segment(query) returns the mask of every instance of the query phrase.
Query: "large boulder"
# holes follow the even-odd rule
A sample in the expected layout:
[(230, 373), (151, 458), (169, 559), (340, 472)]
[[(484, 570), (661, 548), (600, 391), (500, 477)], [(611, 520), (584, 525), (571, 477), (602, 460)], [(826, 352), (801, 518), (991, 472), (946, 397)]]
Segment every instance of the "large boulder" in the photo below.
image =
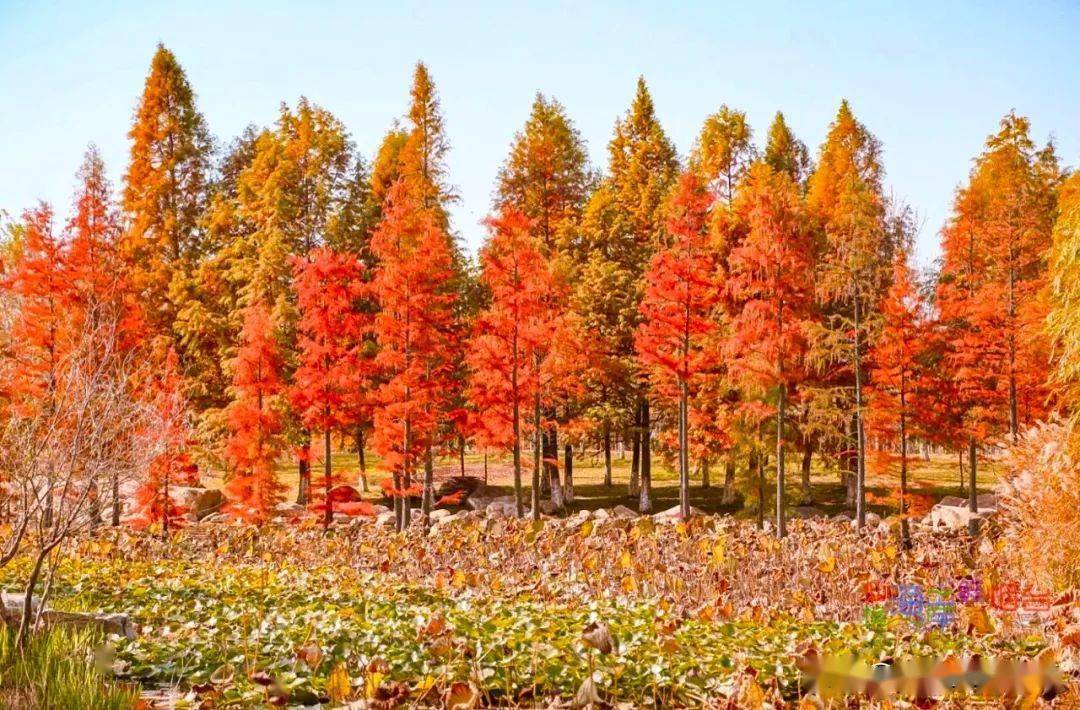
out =
[(198, 487), (172, 487), (169, 493), (174, 503), (189, 513), (194, 514), (196, 520), (201, 520), (212, 513), (219, 512), (224, 501), (222, 493), (219, 489), (210, 489)]
[(361, 494), (357, 489), (350, 485), (339, 485), (330, 489), (329, 498), (333, 503), (342, 503), (359, 502), (363, 500)]
[(968, 501), (954, 496), (948, 496), (932, 508), (922, 520), (923, 524), (933, 529), (944, 530), (960, 530), (968, 528), (973, 520), (980, 521), (996, 514), (996, 498), (991, 494), (985, 494), (977, 497), (977, 511), (970, 511)]
[(378, 514), (376, 518), (376, 525), (387, 527), (393, 527), (395, 524), (395, 515), (394, 511), (390, 510), (385, 512)]
[(638, 512), (624, 505), (619, 504), (612, 508), (610, 512), (612, 517), (626, 519), (634, 519), (639, 516)]

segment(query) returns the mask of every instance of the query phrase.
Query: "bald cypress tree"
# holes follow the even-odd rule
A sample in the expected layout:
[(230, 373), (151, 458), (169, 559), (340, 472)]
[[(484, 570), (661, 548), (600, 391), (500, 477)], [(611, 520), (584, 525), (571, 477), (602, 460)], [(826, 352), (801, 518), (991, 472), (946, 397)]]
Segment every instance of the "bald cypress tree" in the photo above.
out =
[(173, 338), (173, 323), (187, 296), (185, 281), (205, 252), (200, 221), (206, 202), (211, 141), (204, 119), (195, 106), (195, 95), (176, 57), (162, 45), (158, 44), (129, 135), (131, 139), (130, 160), (124, 179), (122, 206), (129, 225), (122, 242), (122, 252), (131, 265), (133, 286), (145, 307), (145, 314), (152, 334)]
[(707, 185), (717, 199), (728, 205), (732, 204), (736, 188), (757, 154), (752, 141), (752, 132), (744, 112), (732, 109), (723, 104), (718, 112), (706, 118), (690, 156), (690, 168), (703, 183)]
[(800, 185), (805, 185), (810, 173), (812, 165), (807, 146), (794, 135), (788, 125), (782, 112), (778, 111), (769, 129), (766, 148), (762, 157), (765, 162), (777, 172), (785, 173), (795, 182)]
[[(508, 157), (498, 175), (495, 206), (500, 213), (515, 211), (530, 220), (530, 230), (548, 264), (547, 269), (570, 276), (578, 264), (576, 248), (582, 212), (591, 184), (584, 142), (559, 102), (537, 93), (524, 128), (515, 135)], [(558, 429), (591, 403), (578, 398), (564, 399), (555, 406), (549, 396), (545, 403), (543, 441), (546, 476), (544, 480), (550, 488), (554, 504), (560, 507), (559, 493), (563, 489), (559, 481), (558, 452)], [(557, 293), (564, 302), (553, 304), (560, 311), (568, 307), (563, 289)], [(581, 367), (582, 373), (588, 378), (588, 367)], [(566, 490), (568, 501), (572, 495), (572, 488)]]
[(583, 229), (587, 252), (576, 296), (585, 327), (605, 341), (600, 345), (602, 366), (617, 392), (616, 397), (627, 402), (632, 410), (630, 418), (640, 442), (640, 488), (639, 509), (646, 513), (652, 510), (651, 490), (650, 419), (647, 381), (636, 363), (633, 335), (640, 321), (639, 307), (644, 293), (644, 272), (662, 237), (664, 221), (664, 201), (677, 178), (679, 163), (675, 149), (657, 119), (652, 98), (643, 78), (639, 78), (634, 99), (627, 113), (616, 122), (614, 135), (609, 144), (608, 173), (586, 207)]
[(850, 393), (841, 407), (852, 423), (855, 455), (854, 492), (857, 522), (861, 527), (865, 522), (864, 361), (868, 344), (879, 321), (875, 308), (888, 285), (893, 254), (893, 244), (886, 226), (886, 199), (882, 190), (883, 169), (880, 162), (880, 143), (854, 116), (847, 101), (843, 101), (821, 149), (817, 167), (810, 179), (807, 190), (807, 202), (821, 229), (822, 248), (816, 278), (818, 297), (824, 311), (825, 325), (820, 345), (830, 360), (839, 366), (837, 386)]

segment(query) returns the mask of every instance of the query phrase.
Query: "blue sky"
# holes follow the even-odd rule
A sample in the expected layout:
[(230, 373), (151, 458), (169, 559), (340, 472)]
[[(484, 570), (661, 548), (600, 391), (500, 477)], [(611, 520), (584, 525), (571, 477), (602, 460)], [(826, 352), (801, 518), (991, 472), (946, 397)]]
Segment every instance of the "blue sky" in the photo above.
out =
[(938, 234), (956, 186), (963, 181), (985, 138), (1010, 107), (1030, 117), (1038, 141), (1053, 135), (1065, 165), (1080, 166), (1080, 2), (805, 2), (459, 2), (442, 4), (407, 2), (129, 2), (65, 3), (0, 1), (0, 208), (14, 215), (42, 198), (66, 213), (82, 153), (90, 141), (101, 147), (115, 185), (126, 162), (126, 132), (156, 43), (161, 40), (176, 53), (188, 75), (212, 132), (224, 143), (250, 123), (272, 123), (280, 103), (305, 95), (342, 118), (359, 149), (370, 159), (387, 127), (404, 112), (412, 66), (418, 58), (428, 63), (440, 91), (451, 147), (449, 173), (462, 198), (452, 213), (454, 228), (474, 250), (484, 237), (479, 222), (488, 210), (495, 175), (538, 90), (562, 101), (587, 142), (593, 163), (603, 166), (614, 119), (627, 108), (639, 73), (648, 80), (664, 127), (685, 157), (705, 116), (724, 103), (746, 111), (760, 141), (775, 111), (781, 109), (796, 132), (815, 152), (842, 97), (849, 98), (857, 115), (883, 142), (888, 186), (924, 220), (916, 252), (924, 265), (938, 254)]

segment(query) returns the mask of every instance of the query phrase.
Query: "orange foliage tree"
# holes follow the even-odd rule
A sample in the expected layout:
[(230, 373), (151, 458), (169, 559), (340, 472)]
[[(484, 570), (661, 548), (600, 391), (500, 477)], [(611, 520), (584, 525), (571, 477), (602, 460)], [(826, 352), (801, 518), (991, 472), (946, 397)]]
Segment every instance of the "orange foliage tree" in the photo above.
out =
[(898, 250), (893, 270), (893, 281), (880, 307), (883, 318), (883, 328), (870, 352), (870, 385), (868, 389), (868, 428), (879, 439), (900, 442), (900, 478), (899, 501), (902, 541), (905, 547), (910, 547), (910, 534), (907, 513), (908, 443), (912, 425), (922, 409), (918, 401), (918, 384), (923, 372), (922, 364), (924, 337), (924, 307), (909, 267), (905, 250)]

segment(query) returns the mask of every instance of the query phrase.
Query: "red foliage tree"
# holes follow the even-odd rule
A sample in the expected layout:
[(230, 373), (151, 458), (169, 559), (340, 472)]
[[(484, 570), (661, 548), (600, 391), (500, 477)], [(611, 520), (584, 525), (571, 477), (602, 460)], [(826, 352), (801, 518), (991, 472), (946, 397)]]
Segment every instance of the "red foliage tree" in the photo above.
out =
[(738, 194), (734, 208), (746, 229), (746, 235), (728, 256), (729, 278), (726, 289), (738, 305), (732, 318), (729, 345), (734, 370), (755, 384), (776, 391), (777, 536), (786, 535), (784, 507), (784, 478), (785, 408), (792, 389), (802, 376), (807, 345), (807, 325), (813, 306), (813, 241), (798, 188), (786, 173), (777, 172), (764, 162), (752, 166)]
[(49, 205), (43, 203), (24, 214), (18, 254), (2, 286), (14, 297), (16, 309), (10, 331), (10, 357), (6, 359), (5, 386), (12, 404), (25, 412), (49, 411), (55, 402), (58, 373), (63, 357), (70, 347), (73, 324), (71, 307), (73, 300), (66, 250), (53, 231), (53, 211)]
[(868, 423), (870, 431), (880, 439), (899, 442), (900, 454), (900, 483), (899, 498), (902, 523), (902, 541), (905, 547), (910, 546), (910, 535), (907, 517), (907, 446), (912, 424), (921, 409), (917, 404), (918, 382), (922, 375), (922, 350), (925, 341), (924, 308), (910, 269), (906, 263), (907, 255), (904, 250), (898, 250), (893, 272), (893, 281), (880, 307), (884, 322), (881, 333), (870, 353), (870, 385), (868, 389)]
[(522, 408), (531, 410), (534, 445), (531, 498), (533, 518), (539, 517), (541, 435), (543, 427), (541, 412), (547, 396), (545, 391), (557, 376), (559, 343), (565, 332), (559, 305), (562, 301), (561, 287), (530, 228), (532, 223), (520, 211), (508, 206), (500, 215), (487, 220), (490, 236), (481, 253), (481, 282), (491, 291), (491, 304), (477, 316), (468, 356), (471, 375), (469, 391), (481, 419), (486, 441), (498, 442), (512, 451), (517, 515), (524, 516), (521, 473), (521, 443), (523, 432)]
[(198, 469), (190, 457), (191, 436), (187, 403), (182, 391), (182, 381), (178, 371), (178, 357), (171, 347), (163, 360), (160, 374), (152, 378), (146, 387), (153, 413), (151, 431), (147, 432), (157, 451), (151, 459), (145, 478), (135, 493), (136, 514), (132, 520), (133, 527), (143, 528), (160, 523), (162, 538), (168, 537), (171, 528), (183, 526), (186, 522), (185, 515), (188, 511), (174, 500), (173, 486), (194, 486), (198, 484)]
[(333, 432), (351, 424), (352, 396), (369, 372), (361, 355), (364, 337), (370, 326), (370, 317), (358, 306), (364, 292), (361, 264), (356, 256), (318, 247), (306, 257), (293, 259), (294, 287), (299, 312), (297, 349), (299, 360), (291, 391), (292, 404), (305, 427), (323, 432), (323, 459), (324, 471), (321, 507), (325, 526), (332, 522), (333, 502), (329, 494), (335, 484), (331, 456), (331, 439)]
[(274, 465), (283, 448), (282, 432), (283, 424), (279, 401), (284, 389), (281, 373), (283, 363), (278, 344), (274, 336), (274, 326), (269, 309), (265, 303), (257, 302), (246, 309), (240, 348), (233, 362), (233, 399), (225, 412), (229, 434), (225, 444), (225, 457), (232, 468), (232, 475), (224, 490), (229, 499), (225, 512), (251, 522), (263, 522), (282, 498), (284, 487), (275, 476)]
[(680, 509), (684, 519), (690, 515), (689, 488), (690, 465), (689, 454), (690, 400), (697, 389), (703, 374), (711, 369), (717, 353), (706, 346), (717, 329), (714, 310), (720, 301), (715, 258), (708, 244), (707, 217), (712, 198), (692, 173), (686, 173), (680, 178), (666, 225), (669, 241), (651, 258), (645, 273), (645, 294), (640, 307), (642, 321), (635, 335), (635, 345), (655, 396), (662, 401), (678, 403), (678, 464), (680, 487)]
[[(379, 305), (374, 326), (378, 348), (374, 363), (382, 382), (376, 394), (373, 445), (393, 474), (388, 492), (394, 499), (398, 529), (405, 529), (412, 519), (407, 497), (422, 492), (425, 521), (429, 521), (432, 502), (433, 453), (438, 441), (440, 420), (448, 415), (455, 373), (456, 293), (454, 289), (454, 258), (452, 245), (435, 212), (424, 208), (401, 180), (388, 192), (384, 219), (371, 238), (371, 251), (378, 264), (371, 286)], [(425, 461), (425, 484), (420, 492), (414, 487), (417, 463)]]

